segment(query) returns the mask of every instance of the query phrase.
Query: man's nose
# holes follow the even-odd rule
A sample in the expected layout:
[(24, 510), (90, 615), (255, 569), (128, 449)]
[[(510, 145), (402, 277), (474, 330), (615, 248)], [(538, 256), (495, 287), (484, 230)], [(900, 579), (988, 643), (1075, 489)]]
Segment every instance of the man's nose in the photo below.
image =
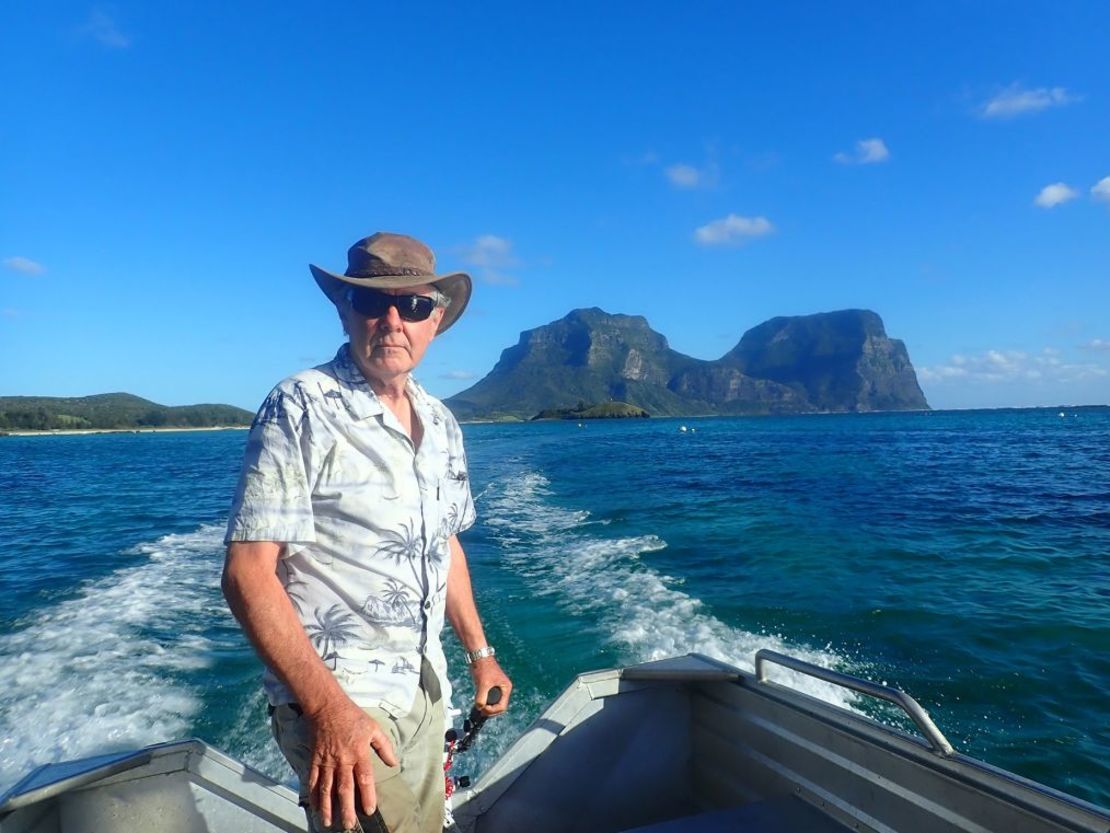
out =
[(379, 320), (387, 326), (391, 330), (396, 330), (401, 328), (402, 321), (396, 303), (391, 303)]

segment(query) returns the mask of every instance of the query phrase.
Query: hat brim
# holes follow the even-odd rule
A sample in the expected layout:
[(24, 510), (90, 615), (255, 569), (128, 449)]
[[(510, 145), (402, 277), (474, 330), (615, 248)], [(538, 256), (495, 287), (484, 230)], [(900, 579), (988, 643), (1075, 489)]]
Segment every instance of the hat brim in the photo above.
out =
[(309, 268), (317, 284), (331, 302), (338, 307), (342, 305), (347, 286), (401, 289), (419, 286), (434, 286), (450, 299), (437, 328), (437, 334), (443, 333), (458, 320), (468, 304), (472, 293), (472, 282), (469, 274), (457, 272), (440, 275), (428, 275), (418, 276), (396, 275), (362, 278), (332, 273), (310, 263)]

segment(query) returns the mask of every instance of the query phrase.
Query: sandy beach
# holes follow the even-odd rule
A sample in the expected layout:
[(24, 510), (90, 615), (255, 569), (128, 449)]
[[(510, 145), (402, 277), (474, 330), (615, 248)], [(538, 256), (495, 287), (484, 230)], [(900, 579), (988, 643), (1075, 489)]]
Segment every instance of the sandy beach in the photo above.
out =
[(62, 436), (112, 434), (127, 434), (173, 432), (199, 432), (237, 430), (247, 430), (251, 426), (241, 425), (235, 426), (181, 427), (153, 427), (131, 428), (101, 429), (65, 429), (43, 430), (10, 430), (0, 431), (0, 436)]

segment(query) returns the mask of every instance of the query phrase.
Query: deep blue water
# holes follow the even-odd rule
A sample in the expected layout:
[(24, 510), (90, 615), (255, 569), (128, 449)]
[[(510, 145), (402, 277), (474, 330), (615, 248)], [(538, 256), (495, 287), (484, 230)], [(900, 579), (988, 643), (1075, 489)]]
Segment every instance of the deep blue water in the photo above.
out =
[[(580, 671), (690, 651), (715, 655), (749, 668), (755, 650), (765, 645), (907, 690), (923, 704), (958, 749), (1099, 804), (1110, 802), (1110, 423), (1110, 409), (884, 415), (670, 420), (464, 426), (480, 522), (464, 536), (488, 633), (518, 687), (511, 716), (491, 723), (468, 767), (473, 771), (498, 753)], [(0, 439), (0, 766), (0, 788), (34, 764), (196, 734), (280, 778), (287, 774), (269, 739), (254, 659), (226, 610), (218, 591), (222, 533), (245, 435), (242, 431)], [(809, 683), (809, 692), (891, 723), (896, 715), (828, 686)]]

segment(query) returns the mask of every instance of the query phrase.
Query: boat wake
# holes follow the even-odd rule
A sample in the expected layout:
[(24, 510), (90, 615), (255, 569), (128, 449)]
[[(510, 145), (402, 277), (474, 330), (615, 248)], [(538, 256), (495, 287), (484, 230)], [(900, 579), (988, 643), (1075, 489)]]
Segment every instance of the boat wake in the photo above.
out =
[[(596, 627), (603, 642), (617, 651), (625, 665), (693, 652), (700, 653), (751, 670), (755, 652), (762, 647), (784, 652), (819, 665), (834, 668), (844, 665), (843, 659), (833, 652), (790, 641), (778, 635), (752, 633), (729, 625), (716, 618), (702, 601), (680, 590), (681, 579), (663, 574), (646, 563), (643, 556), (667, 547), (665, 540), (654, 534), (606, 539), (606, 525), (592, 522), (588, 512), (554, 506), (549, 481), (538, 473), (530, 472), (498, 480), (481, 494), (483, 521), (503, 551), (503, 561), (528, 582), (531, 591), (540, 597), (551, 597), (558, 607), (583, 621), (584, 627)], [(769, 677), (837, 706), (852, 707), (857, 697), (841, 688), (773, 666)]]
[(210, 640), (204, 633), (221, 564), (211, 556), (223, 529), (205, 526), (191, 533), (167, 536), (130, 551), (148, 557), (142, 564), (85, 584), (77, 596), (41, 610), (23, 628), (0, 636), (0, 785), (9, 786), (32, 767), (44, 763), (131, 748), (186, 735), (201, 700), (186, 678), (210, 665)]

